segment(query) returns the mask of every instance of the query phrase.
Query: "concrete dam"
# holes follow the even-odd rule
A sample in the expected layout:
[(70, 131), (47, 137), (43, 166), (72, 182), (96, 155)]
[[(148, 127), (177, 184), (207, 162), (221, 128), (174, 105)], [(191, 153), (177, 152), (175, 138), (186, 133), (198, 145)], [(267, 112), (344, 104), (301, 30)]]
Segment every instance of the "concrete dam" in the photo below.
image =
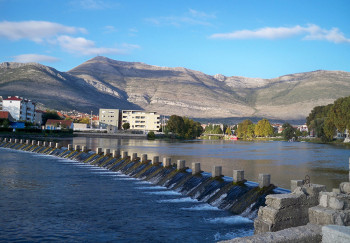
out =
[(270, 174), (260, 174), (258, 183), (247, 181), (244, 177), (244, 170), (233, 170), (232, 178), (223, 176), (221, 166), (213, 166), (211, 173), (202, 171), (199, 163), (192, 163), (190, 169), (184, 160), (178, 160), (174, 163), (170, 158), (163, 158), (161, 162), (159, 157), (148, 158), (147, 154), (129, 153), (125, 151), (97, 148), (95, 152), (88, 150), (86, 146), (70, 145), (63, 147), (58, 143), (43, 141), (8, 138), (0, 138), (0, 147), (54, 156), (104, 168), (114, 172), (119, 172), (134, 178), (151, 182), (156, 185), (161, 185), (197, 200), (230, 212), (234, 214), (244, 216), (254, 220), (255, 235), (246, 237), (233, 239), (226, 242), (328, 242), (350, 242), (350, 182), (342, 182), (338, 188), (334, 188), (331, 192), (327, 192), (325, 186), (311, 183), (307, 180), (291, 180), (291, 192), (277, 187), (270, 183)]

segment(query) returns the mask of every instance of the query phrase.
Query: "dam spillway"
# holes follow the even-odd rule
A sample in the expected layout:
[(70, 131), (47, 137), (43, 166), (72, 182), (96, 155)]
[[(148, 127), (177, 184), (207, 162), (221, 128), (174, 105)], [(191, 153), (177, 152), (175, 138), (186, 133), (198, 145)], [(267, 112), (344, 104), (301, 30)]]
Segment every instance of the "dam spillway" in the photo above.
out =
[(62, 158), (78, 161), (83, 163), (105, 168), (114, 172), (120, 172), (126, 175), (143, 180), (148, 181), (156, 185), (161, 185), (197, 200), (228, 211), (234, 214), (239, 214), (254, 218), (259, 207), (265, 205), (265, 196), (269, 194), (281, 193), (269, 181), (269, 175), (261, 174), (259, 184), (246, 181), (244, 178), (244, 172), (238, 170), (234, 170), (232, 179), (221, 175), (219, 166), (214, 166), (212, 173), (204, 172), (200, 170), (200, 164), (196, 163), (192, 164), (192, 169), (186, 167), (185, 161), (179, 160), (172, 164), (171, 158), (164, 158), (162, 163), (157, 156), (151, 159), (147, 158), (146, 153), (139, 156), (135, 153), (130, 154), (126, 151), (113, 150), (112, 152), (108, 149), (98, 148), (95, 152), (87, 150), (85, 146), (78, 146), (68, 145), (68, 147), (62, 147), (58, 144), (51, 143), (33, 140), (16, 140), (9, 138), (5, 138), (0, 143), (0, 147), (55, 156)]

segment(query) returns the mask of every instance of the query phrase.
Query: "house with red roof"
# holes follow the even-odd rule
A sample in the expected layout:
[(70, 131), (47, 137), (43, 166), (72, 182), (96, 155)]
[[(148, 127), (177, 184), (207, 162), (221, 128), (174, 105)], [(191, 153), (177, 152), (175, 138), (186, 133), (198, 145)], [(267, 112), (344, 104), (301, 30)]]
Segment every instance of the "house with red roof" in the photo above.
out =
[(8, 119), (10, 121), (14, 121), (13, 117), (11, 115), (8, 111), (0, 111), (0, 119)]
[(68, 120), (62, 120), (48, 119), (45, 125), (45, 129), (48, 130), (56, 130), (73, 129), (74, 127), (74, 125), (72, 121)]

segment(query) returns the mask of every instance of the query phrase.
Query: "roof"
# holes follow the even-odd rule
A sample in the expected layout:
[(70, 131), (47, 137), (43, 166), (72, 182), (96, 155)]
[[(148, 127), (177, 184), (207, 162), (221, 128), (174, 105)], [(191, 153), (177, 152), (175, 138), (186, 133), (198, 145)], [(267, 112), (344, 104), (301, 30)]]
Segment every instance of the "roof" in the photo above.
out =
[(2, 100), (15, 100), (20, 101), (24, 100), (20, 98), (15, 96), (10, 96), (12, 97), (9, 97), (5, 99)]
[(71, 126), (73, 122), (68, 120), (62, 120), (48, 119), (46, 123), (46, 125), (64, 125), (69, 127)]
[(0, 111), (0, 119), (8, 119), (10, 114), (8, 111)]

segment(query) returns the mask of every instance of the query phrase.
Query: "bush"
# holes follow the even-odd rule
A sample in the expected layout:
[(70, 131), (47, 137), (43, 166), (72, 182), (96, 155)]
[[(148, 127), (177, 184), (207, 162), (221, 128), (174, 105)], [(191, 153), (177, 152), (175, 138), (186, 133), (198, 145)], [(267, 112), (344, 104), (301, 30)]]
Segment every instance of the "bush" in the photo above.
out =
[(153, 131), (152, 131), (148, 133), (147, 136), (148, 139), (153, 140), (155, 139), (155, 135)]

